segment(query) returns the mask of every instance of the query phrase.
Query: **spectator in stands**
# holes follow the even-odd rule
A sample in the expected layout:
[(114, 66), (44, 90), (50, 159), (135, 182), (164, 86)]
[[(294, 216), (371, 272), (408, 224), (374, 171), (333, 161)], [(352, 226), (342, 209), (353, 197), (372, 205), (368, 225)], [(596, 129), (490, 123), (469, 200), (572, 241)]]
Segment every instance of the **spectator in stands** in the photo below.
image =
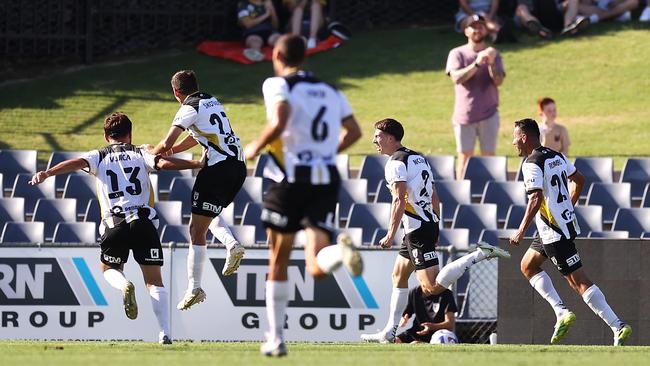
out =
[(539, 113), (543, 123), (540, 128), (542, 145), (563, 154), (568, 157), (570, 142), (568, 131), (565, 126), (556, 123), (557, 111), (555, 101), (548, 97), (543, 97), (538, 102)]
[(131, 250), (135, 260), (140, 266), (160, 328), (159, 339), (160, 344), (171, 344), (168, 292), (164, 287), (160, 268), (163, 264), (162, 248), (156, 228), (158, 224), (156, 212), (150, 205), (153, 200), (153, 194), (150, 190), (149, 172), (161, 169), (171, 169), (175, 170), (201, 168), (203, 161), (191, 161), (149, 154), (145, 149), (132, 145), (132, 123), (125, 114), (118, 112), (107, 117), (104, 122), (104, 138), (110, 144), (99, 150), (90, 151), (81, 157), (64, 161), (44, 171), (38, 171), (32, 178), (29, 184), (36, 185), (41, 183), (51, 176), (83, 170), (96, 177), (98, 184), (98, 197), (103, 208), (102, 219), (99, 230), (102, 235), (100, 244), (101, 250), (100, 260), (104, 277), (111, 286), (122, 291), (125, 314), (130, 319), (136, 319), (138, 314), (134, 285), (124, 276), (123, 269)]
[(307, 49), (315, 48), (317, 44), (317, 36), (320, 29), (325, 24), (323, 10), (328, 1), (325, 0), (282, 0), (291, 13), (291, 33), (295, 35), (301, 35), (302, 31), (304, 14), (306, 10), (310, 10), (309, 27), (309, 37), (307, 41)]
[(581, 15), (587, 16), (590, 23), (594, 24), (602, 20), (608, 20), (627, 21), (631, 20), (631, 11), (635, 9), (639, 6), (639, 0), (580, 0), (578, 11)]
[(560, 32), (561, 34), (574, 35), (584, 29), (589, 23), (587, 18), (578, 15), (578, 10), (579, 0), (570, 0), (560, 3), (556, 0), (518, 0), (518, 4), (516, 10), (516, 17), (519, 23), (532, 34), (545, 39), (551, 38), (554, 32)]
[(262, 47), (266, 44), (273, 47), (279, 36), (279, 22), (277, 14), (273, 4), (271, 0), (243, 0), (238, 3), (238, 22), (243, 28), (243, 35), (246, 49), (243, 52), (244, 56), (251, 61), (258, 62), (264, 60), (264, 55), (261, 51)]
[(455, 16), (455, 25), (456, 31), (461, 32), (463, 31), (462, 25), (466, 18), (475, 14), (480, 14), (484, 16), (486, 20), (486, 25), (489, 33), (493, 41), (495, 40), (500, 28), (500, 24), (497, 18), (497, 13), (499, 6), (500, 0), (459, 0), (459, 10)]
[(422, 288), (419, 286), (410, 290), (408, 296), (408, 302), (399, 325), (401, 327), (406, 325), (411, 316), (415, 315), (411, 328), (397, 335), (395, 339), (395, 343), (419, 343), (424, 342), (429, 343), (433, 334), (438, 330), (445, 329), (454, 332), (455, 314), (458, 310), (453, 294), (450, 290), (446, 290), (439, 294), (427, 296), (423, 293)]
[(458, 179), (463, 179), (465, 167), (468, 159), (474, 154), (474, 147), (477, 136), (480, 141), (481, 154), (485, 156), (495, 155), (499, 124), (498, 101), (498, 88), (504, 80), (505, 72), (499, 52), (494, 47), (487, 47), (485, 40), (487, 34), (486, 19), (477, 13), (465, 19), (463, 25), (464, 33), (468, 40), (467, 44), (451, 50), (447, 58), (446, 72), (451, 78), (455, 85), (455, 106), (452, 119), (459, 158), (457, 173)]

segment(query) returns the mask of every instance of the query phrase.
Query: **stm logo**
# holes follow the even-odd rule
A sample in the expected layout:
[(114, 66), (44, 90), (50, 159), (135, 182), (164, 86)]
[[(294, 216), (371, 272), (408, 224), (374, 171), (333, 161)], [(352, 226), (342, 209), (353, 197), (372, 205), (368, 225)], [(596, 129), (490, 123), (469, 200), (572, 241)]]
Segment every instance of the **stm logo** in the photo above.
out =
[(0, 306), (11, 305), (91, 305), (106, 306), (107, 302), (103, 295), (83, 258), (0, 258)]
[[(306, 272), (304, 260), (290, 260), (288, 268), (288, 279), (290, 291), (289, 300), (289, 307), (318, 308), (346, 308), (377, 309), (378, 305), (364, 280), (361, 276), (352, 278), (346, 271), (336, 271), (330, 276), (317, 280)], [(265, 284), (268, 272), (268, 259), (244, 259), (236, 273), (230, 276), (223, 276), (221, 272), (225, 259), (212, 258), (211, 262), (219, 276), (234, 306), (265, 307)]]

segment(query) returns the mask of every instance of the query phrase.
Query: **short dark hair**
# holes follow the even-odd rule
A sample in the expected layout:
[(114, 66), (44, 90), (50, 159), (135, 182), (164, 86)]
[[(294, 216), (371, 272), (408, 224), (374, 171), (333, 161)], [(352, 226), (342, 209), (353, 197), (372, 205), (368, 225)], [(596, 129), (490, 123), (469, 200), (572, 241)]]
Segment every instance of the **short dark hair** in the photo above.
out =
[(289, 34), (287, 34), (280, 37), (277, 42), (275, 47), (277, 48), (282, 57), (282, 59), (287, 66), (295, 67), (300, 66), (304, 62), (306, 51), (306, 45), (304, 40), (301, 36)]
[(375, 123), (374, 127), (394, 137), (397, 141), (401, 141), (404, 135), (404, 131), (403, 127), (400, 122), (394, 119), (390, 118), (386, 118)]
[(529, 118), (525, 118), (515, 122), (515, 127), (517, 127), (526, 135), (530, 137), (536, 137), (538, 140), (540, 137), (540, 132), (539, 127), (537, 123), (534, 119)]
[(548, 97), (544, 97), (537, 100), (539, 111), (542, 112), (544, 107), (549, 104), (555, 104), (555, 102), (552, 98)]
[(118, 138), (126, 136), (132, 131), (132, 123), (128, 116), (122, 112), (114, 112), (105, 118), (104, 123), (104, 132), (106, 136), (113, 138)]
[(171, 82), (173, 89), (178, 91), (184, 95), (189, 95), (199, 90), (198, 83), (195, 72), (192, 70), (182, 70), (175, 73), (172, 77)]

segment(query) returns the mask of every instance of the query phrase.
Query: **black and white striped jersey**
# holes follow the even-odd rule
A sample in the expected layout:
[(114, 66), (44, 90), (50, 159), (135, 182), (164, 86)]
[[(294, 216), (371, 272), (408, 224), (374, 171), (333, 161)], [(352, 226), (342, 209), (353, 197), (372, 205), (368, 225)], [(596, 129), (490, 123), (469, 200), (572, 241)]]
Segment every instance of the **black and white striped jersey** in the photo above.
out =
[(544, 198), (535, 220), (542, 243), (547, 244), (559, 241), (563, 237), (569, 239), (573, 239), (581, 232), (577, 221), (569, 192), (568, 177), (574, 174), (577, 170), (573, 164), (562, 154), (540, 145), (527, 157), (522, 166), (522, 170), (525, 187), (528, 193), (538, 190), (542, 190)]
[(207, 165), (211, 166), (228, 158), (244, 161), (243, 150), (239, 138), (235, 133), (221, 103), (214, 97), (206, 93), (196, 92), (186, 97), (173, 120), (172, 125), (179, 127), (187, 131), (207, 152)]
[(302, 71), (288, 76), (269, 78), (262, 84), (268, 119), (274, 118), (273, 113), (276, 103), (287, 102), (290, 106), (290, 115), (286, 127), (280, 137), (268, 145), (272, 162), (265, 170), (265, 176), (277, 182), (287, 179), (290, 183), (301, 182), (315, 184), (328, 184), (334, 180), (338, 180), (337, 172), (335, 163), (342, 121), (352, 115), (352, 110), (345, 96), (334, 87), (316, 78), (310, 73)]

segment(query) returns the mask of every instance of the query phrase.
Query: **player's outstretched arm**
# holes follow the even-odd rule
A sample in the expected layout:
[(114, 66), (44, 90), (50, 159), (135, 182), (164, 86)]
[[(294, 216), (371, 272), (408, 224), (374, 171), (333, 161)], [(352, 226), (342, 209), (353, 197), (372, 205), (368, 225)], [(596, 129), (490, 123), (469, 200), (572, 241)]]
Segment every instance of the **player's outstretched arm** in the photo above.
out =
[(203, 161), (195, 160), (188, 160), (171, 157), (165, 157), (158, 155), (156, 159), (156, 168), (162, 170), (176, 170), (195, 169), (199, 169), (203, 167), (204, 163)]
[(41, 183), (51, 176), (70, 173), (79, 170), (89, 167), (86, 160), (79, 158), (74, 159), (66, 160), (45, 171), (40, 171), (33, 175), (32, 179), (27, 183), (31, 185), (36, 185)]
[(336, 152), (342, 152), (353, 144), (361, 138), (362, 134), (360, 127), (356, 120), (353, 116), (349, 116), (342, 121), (342, 128), (338, 147)]
[(160, 142), (156, 147), (149, 151), (151, 154), (156, 155), (166, 152), (171, 149), (178, 138), (183, 131), (183, 129), (177, 126), (172, 126), (169, 130), (167, 136), (163, 139)]

